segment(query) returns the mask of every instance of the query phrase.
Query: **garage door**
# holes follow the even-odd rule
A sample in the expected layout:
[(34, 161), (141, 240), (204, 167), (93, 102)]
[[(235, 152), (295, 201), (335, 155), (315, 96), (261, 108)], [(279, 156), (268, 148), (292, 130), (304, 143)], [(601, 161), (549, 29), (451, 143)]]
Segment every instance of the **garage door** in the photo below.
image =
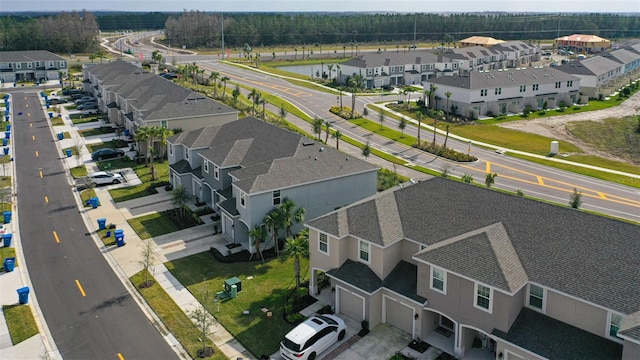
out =
[(506, 355), (506, 360), (523, 360), (523, 358), (515, 354), (511, 353), (507, 351), (505, 351)]
[(360, 297), (352, 292), (345, 289), (339, 288), (339, 312), (355, 320), (359, 321), (363, 320), (363, 312), (364, 300)]
[(394, 326), (410, 334), (413, 334), (413, 312), (412, 308), (408, 307), (397, 301), (391, 298), (385, 297), (386, 313), (386, 323)]

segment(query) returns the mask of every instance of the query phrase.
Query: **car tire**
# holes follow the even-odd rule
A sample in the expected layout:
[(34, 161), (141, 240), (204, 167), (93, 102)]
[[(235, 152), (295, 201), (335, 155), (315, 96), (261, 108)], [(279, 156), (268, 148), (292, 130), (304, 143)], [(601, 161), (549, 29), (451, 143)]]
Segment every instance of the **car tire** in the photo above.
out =
[(97, 156), (97, 161), (102, 161), (103, 159), (102, 155), (101, 157), (100, 155), (98, 158)]
[(114, 184), (118, 184), (121, 182), (119, 180), (115, 179), (114, 179), (112, 183), (112, 184), (116, 185)]
[(346, 334), (346, 332), (347, 331), (343, 330), (339, 333), (338, 337), (338, 341), (339, 341), (343, 340)]
[(308, 360), (315, 360), (316, 356), (316, 354), (317, 353), (313, 352), (308, 356)]

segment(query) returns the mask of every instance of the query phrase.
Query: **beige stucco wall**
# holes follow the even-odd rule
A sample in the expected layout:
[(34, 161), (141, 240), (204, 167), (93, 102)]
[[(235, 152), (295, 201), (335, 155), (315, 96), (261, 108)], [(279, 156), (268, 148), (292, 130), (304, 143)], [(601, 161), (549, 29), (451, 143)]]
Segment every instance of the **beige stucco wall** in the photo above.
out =
[(599, 336), (606, 336), (607, 311), (605, 310), (556, 292), (549, 290), (546, 293), (546, 315)]
[(636, 343), (633, 343), (627, 340), (624, 341), (623, 349), (622, 360), (635, 360), (640, 359), (640, 344)]

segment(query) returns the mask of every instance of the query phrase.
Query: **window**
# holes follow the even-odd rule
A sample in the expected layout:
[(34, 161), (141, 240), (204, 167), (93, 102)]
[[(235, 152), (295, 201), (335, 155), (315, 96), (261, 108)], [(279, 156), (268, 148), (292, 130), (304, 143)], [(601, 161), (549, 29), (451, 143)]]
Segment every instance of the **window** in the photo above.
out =
[(544, 290), (543, 288), (533, 284), (529, 284), (529, 306), (542, 310), (544, 306)]
[(608, 333), (610, 337), (613, 337), (618, 339), (620, 338), (616, 335), (620, 327), (620, 325), (624, 317), (625, 316), (615, 313), (611, 312), (609, 318), (609, 329)]
[(476, 283), (475, 289), (476, 297), (474, 305), (476, 307), (486, 311), (491, 312), (492, 310), (491, 289), (483, 285)]
[(281, 195), (280, 190), (276, 190), (274, 191), (273, 192), (273, 205), (279, 205), (281, 202)]
[(168, 121), (166, 120), (162, 120), (161, 123), (161, 127), (165, 129), (169, 128), (168, 127)]
[(240, 198), (240, 205), (244, 208), (246, 208), (246, 193), (242, 192), (241, 191)]
[(30, 62), (27, 63), (27, 68), (31, 69), (32, 67), (32, 63)]
[(319, 245), (318, 250), (323, 253), (327, 254), (329, 253), (328, 244), (328, 238), (327, 234), (321, 233), (319, 233)]
[(363, 261), (368, 263), (370, 261), (369, 258), (370, 244), (364, 241), (360, 241), (359, 248), (359, 259)]
[(40, 61), (37, 61), (36, 63), (36, 67), (40, 67), (41, 66)]
[(54, 62), (53, 61), (49, 61), (49, 65), (48, 66), (49, 68), (53, 68), (54, 66)]
[(431, 287), (432, 289), (442, 293), (446, 294), (446, 272), (442, 269), (434, 267), (432, 267), (431, 270), (431, 278), (432, 276)]
[(573, 81), (567, 81), (567, 87), (572, 87), (573, 85)]
[(204, 160), (204, 171), (205, 173), (209, 173), (209, 162), (206, 160)]
[(487, 89), (481, 89), (480, 96), (487, 96)]
[(173, 156), (173, 144), (169, 144), (169, 155), (172, 156)]
[(217, 180), (219, 180), (219, 167), (216, 165), (214, 165), (214, 178)]
[(188, 148), (185, 148), (185, 158), (188, 159), (189, 159), (189, 152)]
[(16, 69), (21, 69), (21, 63), (16, 63)]
[(532, 86), (532, 90), (535, 91), (537, 91), (539, 88), (539, 84), (533, 84)]
[(503, 89), (500, 88), (495, 88), (495, 95), (497, 95), (501, 94), (501, 90)]

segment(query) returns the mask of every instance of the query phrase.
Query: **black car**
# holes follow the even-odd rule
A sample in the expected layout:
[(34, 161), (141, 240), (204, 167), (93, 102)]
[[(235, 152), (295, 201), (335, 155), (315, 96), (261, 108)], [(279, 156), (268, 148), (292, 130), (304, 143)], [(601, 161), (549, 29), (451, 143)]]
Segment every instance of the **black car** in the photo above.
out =
[(105, 148), (103, 148), (92, 153), (92, 159), (95, 161), (99, 161), (107, 159), (118, 158), (124, 156), (124, 151), (119, 149)]

